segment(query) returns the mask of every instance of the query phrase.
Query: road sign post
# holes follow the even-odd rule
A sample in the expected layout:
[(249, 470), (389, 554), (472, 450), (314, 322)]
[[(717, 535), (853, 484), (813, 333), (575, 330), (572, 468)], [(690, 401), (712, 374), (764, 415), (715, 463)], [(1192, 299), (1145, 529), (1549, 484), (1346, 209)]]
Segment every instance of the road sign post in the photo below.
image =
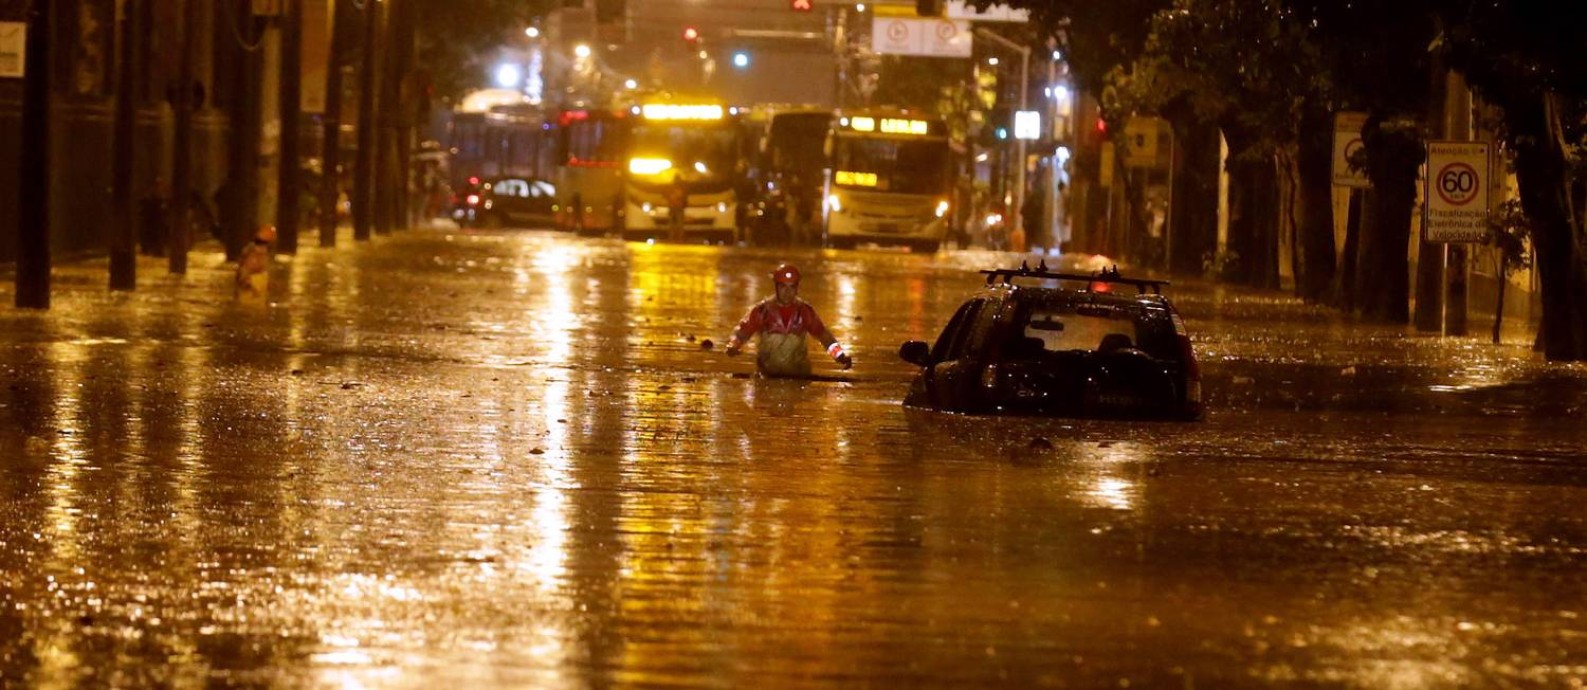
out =
[(1489, 145), (1485, 142), (1455, 141), (1434, 141), (1427, 144), (1427, 166), (1423, 228), (1425, 241), (1439, 243), (1483, 242), (1488, 236), (1488, 207)]
[(1363, 147), (1361, 133), (1367, 118), (1367, 113), (1346, 111), (1336, 113), (1334, 123), (1334, 137), (1332, 171), (1332, 180), (1334, 185), (1352, 188), (1370, 188), (1370, 183), (1364, 171), (1352, 169), (1348, 161)]

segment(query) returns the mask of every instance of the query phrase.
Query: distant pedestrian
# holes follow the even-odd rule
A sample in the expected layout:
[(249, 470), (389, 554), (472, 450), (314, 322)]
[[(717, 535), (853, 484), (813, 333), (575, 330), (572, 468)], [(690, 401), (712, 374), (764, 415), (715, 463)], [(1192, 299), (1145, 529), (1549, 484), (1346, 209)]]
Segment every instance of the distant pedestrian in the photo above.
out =
[(675, 241), (681, 241), (684, 236), (683, 230), (686, 219), (686, 211), (688, 203), (688, 190), (687, 183), (681, 175), (674, 175), (671, 187), (667, 190), (666, 199), (668, 205), (671, 237)]
[(812, 306), (797, 297), (801, 278), (799, 270), (790, 264), (782, 264), (771, 273), (775, 287), (775, 296), (764, 300), (753, 306), (731, 334), (725, 350), (727, 355), (736, 356), (749, 338), (756, 337), (757, 368), (761, 375), (769, 377), (808, 377), (812, 373), (807, 354), (806, 334), (814, 336), (843, 370), (852, 367), (852, 358), (824, 324)]
[(257, 231), (252, 241), (243, 251), (239, 259), (234, 286), (236, 299), (245, 302), (262, 304), (267, 301), (269, 289), (269, 273), (273, 243), (276, 239), (276, 228), (270, 225), (263, 225)]

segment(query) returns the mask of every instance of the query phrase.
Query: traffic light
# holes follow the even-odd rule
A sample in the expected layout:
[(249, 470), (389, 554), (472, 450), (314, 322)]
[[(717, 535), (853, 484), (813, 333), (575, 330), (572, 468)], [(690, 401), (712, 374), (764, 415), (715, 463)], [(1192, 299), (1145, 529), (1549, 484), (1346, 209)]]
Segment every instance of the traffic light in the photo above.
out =
[(813, 0), (790, 0), (790, 9), (794, 11), (803, 12), (810, 12), (813, 8)]
[(917, 16), (928, 17), (938, 17), (943, 15), (943, 4), (942, 0), (915, 0), (916, 10)]

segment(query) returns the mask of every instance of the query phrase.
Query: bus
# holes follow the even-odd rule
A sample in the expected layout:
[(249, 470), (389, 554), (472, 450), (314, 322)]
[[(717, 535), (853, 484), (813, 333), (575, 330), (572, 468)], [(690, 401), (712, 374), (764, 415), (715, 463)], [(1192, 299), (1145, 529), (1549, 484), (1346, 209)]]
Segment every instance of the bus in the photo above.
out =
[(735, 243), (741, 238), (735, 215), (738, 200), (735, 182), (740, 178), (736, 113), (720, 103), (700, 101), (656, 100), (617, 109), (579, 109), (562, 111), (558, 119), (563, 147), (557, 181), (558, 223), (587, 234), (615, 233), (629, 239), (665, 239)]
[(820, 243), (819, 212), (826, 164), (824, 148), (833, 117), (832, 109), (815, 105), (761, 105), (755, 107), (747, 120), (749, 177), (746, 189), (751, 190), (749, 198), (740, 200), (748, 206), (747, 220), (758, 243), (769, 244), (789, 243), (815, 245)]
[(865, 242), (906, 246), (917, 252), (935, 252), (947, 236), (952, 185), (950, 144), (946, 124), (939, 118), (907, 110), (878, 108), (840, 112), (833, 122), (827, 145), (828, 159), (822, 209), (823, 238), (829, 247), (851, 248)]
[(446, 124), (447, 148), (440, 160), (429, 154), (414, 160), (415, 172), (425, 198), (425, 215), (435, 214), (449, 196), (451, 217), (464, 226), (479, 221), (488, 190), (500, 179), (522, 184), (542, 184), (552, 174), (555, 149), (555, 136), (540, 107), (523, 101), (521, 95), (503, 90), (485, 90), (471, 94), (450, 114)]
[(540, 106), (519, 102), (493, 102), (470, 95), (460, 107), (452, 112), (447, 128), (449, 181), (454, 189), (462, 189), (472, 180), (485, 180), (505, 176), (546, 179), (551, 173), (555, 143), (553, 134)]

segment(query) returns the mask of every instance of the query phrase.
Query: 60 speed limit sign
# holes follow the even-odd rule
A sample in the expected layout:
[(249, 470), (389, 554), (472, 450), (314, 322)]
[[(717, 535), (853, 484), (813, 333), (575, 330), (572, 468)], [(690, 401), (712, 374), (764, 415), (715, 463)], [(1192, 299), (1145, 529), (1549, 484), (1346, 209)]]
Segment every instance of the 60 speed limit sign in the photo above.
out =
[(1486, 239), (1488, 231), (1489, 146), (1484, 142), (1429, 142), (1426, 170), (1424, 237), (1427, 242), (1480, 242)]

